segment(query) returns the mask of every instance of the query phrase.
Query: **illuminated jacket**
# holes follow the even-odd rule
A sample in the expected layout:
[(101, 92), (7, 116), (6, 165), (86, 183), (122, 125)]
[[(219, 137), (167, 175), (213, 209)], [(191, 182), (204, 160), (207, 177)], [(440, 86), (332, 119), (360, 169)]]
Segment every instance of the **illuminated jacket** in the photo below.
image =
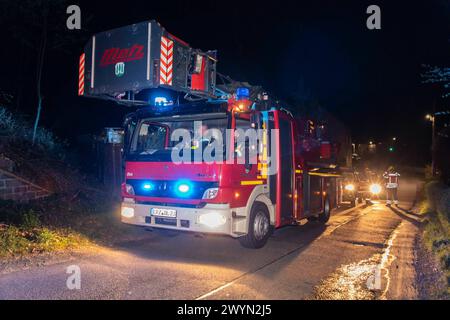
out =
[(398, 188), (400, 174), (397, 172), (386, 172), (383, 174), (383, 178), (386, 179), (386, 188)]

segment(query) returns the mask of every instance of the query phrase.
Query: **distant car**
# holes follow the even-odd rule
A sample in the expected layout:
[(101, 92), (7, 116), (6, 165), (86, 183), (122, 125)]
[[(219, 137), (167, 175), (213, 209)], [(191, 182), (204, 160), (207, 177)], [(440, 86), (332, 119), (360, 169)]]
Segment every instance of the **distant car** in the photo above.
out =
[(356, 206), (356, 202), (360, 201), (361, 197), (359, 190), (360, 190), (359, 181), (357, 173), (352, 171), (347, 171), (349, 172), (344, 172), (342, 176), (343, 180), (342, 201), (349, 202), (351, 206)]
[(361, 203), (365, 201), (371, 200), (378, 197), (378, 196), (382, 191), (382, 186), (381, 181), (377, 174), (371, 171), (367, 171), (361, 172), (355, 171), (350, 171), (344, 172), (342, 176), (343, 180), (342, 201), (346, 202), (350, 202), (350, 206), (356, 206), (357, 203)]

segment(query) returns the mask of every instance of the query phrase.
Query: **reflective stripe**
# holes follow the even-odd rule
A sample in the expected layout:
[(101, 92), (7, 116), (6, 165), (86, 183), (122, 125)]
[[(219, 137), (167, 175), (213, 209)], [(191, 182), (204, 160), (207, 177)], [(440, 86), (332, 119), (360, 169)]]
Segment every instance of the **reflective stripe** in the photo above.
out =
[(339, 177), (342, 176), (338, 174), (324, 173), (320, 173), (310, 172), (309, 175), (313, 176), (330, 177)]
[(263, 183), (263, 181), (261, 180), (255, 180), (253, 181), (241, 181), (241, 185), (262, 185)]

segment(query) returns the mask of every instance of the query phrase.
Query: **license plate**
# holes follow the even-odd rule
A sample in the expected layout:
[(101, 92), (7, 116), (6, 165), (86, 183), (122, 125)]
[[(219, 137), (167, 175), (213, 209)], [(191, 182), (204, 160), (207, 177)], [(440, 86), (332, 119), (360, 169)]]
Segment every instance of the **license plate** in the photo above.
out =
[(176, 218), (177, 214), (176, 215), (176, 210), (171, 209), (153, 208), (151, 210), (151, 215), (154, 216), (165, 217), (172, 218)]

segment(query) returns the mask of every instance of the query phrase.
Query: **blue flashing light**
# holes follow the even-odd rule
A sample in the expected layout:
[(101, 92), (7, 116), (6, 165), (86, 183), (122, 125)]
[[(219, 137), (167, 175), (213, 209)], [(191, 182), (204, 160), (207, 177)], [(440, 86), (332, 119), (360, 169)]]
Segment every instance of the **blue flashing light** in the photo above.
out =
[(155, 101), (155, 106), (164, 106), (168, 105), (168, 101), (166, 97), (155, 97), (154, 103)]
[(154, 185), (153, 184), (149, 182), (146, 182), (142, 184), (142, 188), (147, 191), (150, 191), (154, 189)]
[(236, 93), (237, 99), (240, 100), (245, 99), (249, 99), (250, 95), (250, 93), (249, 89), (244, 87), (239, 87), (241, 88), (237, 88)]
[(182, 193), (187, 193), (189, 190), (190, 189), (189, 185), (185, 184), (180, 184), (178, 187), (178, 191)]
[(175, 185), (175, 194), (180, 197), (190, 197), (193, 191), (193, 187), (191, 183), (191, 182), (184, 180), (182, 181), (178, 181)]

